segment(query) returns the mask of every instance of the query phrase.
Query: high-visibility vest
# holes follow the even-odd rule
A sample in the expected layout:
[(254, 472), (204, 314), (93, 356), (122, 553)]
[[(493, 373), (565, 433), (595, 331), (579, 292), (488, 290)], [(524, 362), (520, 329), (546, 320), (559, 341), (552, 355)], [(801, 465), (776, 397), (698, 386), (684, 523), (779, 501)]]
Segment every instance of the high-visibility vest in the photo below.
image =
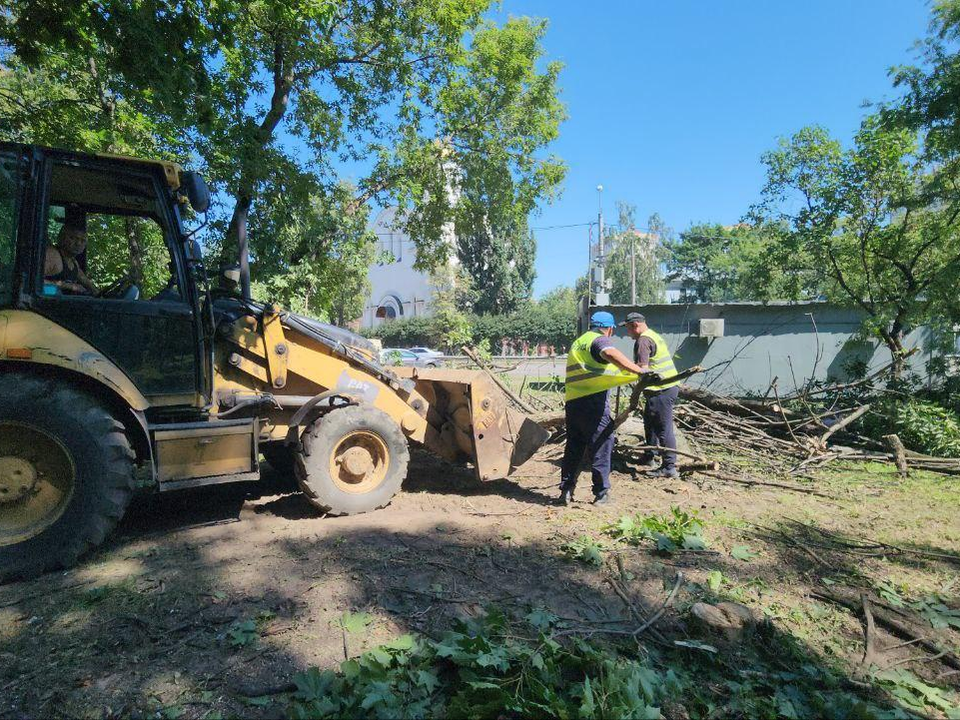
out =
[[(640, 335), (649, 338), (655, 343), (655, 352), (649, 360), (649, 371), (655, 372), (666, 380), (678, 374), (672, 355), (665, 340), (656, 332), (649, 328)], [(645, 388), (649, 391), (660, 391), (681, 384), (681, 380), (672, 381)]]
[(565, 401), (571, 400), (605, 391), (615, 387), (635, 382), (638, 378), (636, 374), (623, 370), (613, 363), (597, 362), (590, 351), (591, 343), (601, 335), (593, 331), (588, 331), (575, 340), (571, 346), (567, 360), (565, 386)]

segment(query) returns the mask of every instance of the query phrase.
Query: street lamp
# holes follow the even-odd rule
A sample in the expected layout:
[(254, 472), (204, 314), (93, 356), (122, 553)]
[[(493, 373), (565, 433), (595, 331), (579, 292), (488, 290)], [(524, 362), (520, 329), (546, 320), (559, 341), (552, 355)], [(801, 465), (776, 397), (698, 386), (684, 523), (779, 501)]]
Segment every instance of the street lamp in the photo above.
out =
[(596, 274), (595, 301), (597, 305), (604, 305), (609, 303), (609, 296), (606, 290), (605, 269), (604, 230), (602, 208), (602, 196), (603, 188), (602, 184), (598, 184), (596, 189), (598, 194), (598, 253), (596, 261)]

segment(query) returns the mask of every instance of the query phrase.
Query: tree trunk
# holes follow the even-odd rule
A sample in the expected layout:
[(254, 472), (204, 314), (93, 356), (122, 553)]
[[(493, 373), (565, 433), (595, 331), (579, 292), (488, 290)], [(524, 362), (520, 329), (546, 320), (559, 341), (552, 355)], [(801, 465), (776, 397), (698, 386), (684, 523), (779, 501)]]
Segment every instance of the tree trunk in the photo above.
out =
[(237, 199), (227, 232), (228, 245), (231, 241), (236, 242), (240, 272), (241, 296), (246, 299), (251, 299), (251, 288), (249, 264), (249, 256), (247, 238), (247, 221), (252, 199), (252, 192), (243, 190), (245, 183), (241, 178), (241, 189), (237, 194)]
[(891, 353), (892, 369), (891, 373), (893, 378), (900, 378), (906, 366), (905, 359), (905, 354), (903, 346), (903, 340), (904, 334), (902, 313), (898, 313), (888, 330), (881, 330), (881, 336)]
[[(283, 45), (278, 37), (274, 49), (273, 80), (273, 90), (270, 107), (257, 129), (248, 140), (249, 151), (243, 154), (247, 157), (257, 157), (272, 139), (275, 130), (286, 113), (294, 80), (294, 76), (290, 65), (286, 60)], [(236, 204), (227, 230), (227, 242), (236, 241), (241, 275), (241, 290), (243, 297), (250, 299), (250, 280), (247, 235), (247, 222), (256, 185), (256, 168), (247, 166), (241, 174), (237, 190), (234, 194)]]

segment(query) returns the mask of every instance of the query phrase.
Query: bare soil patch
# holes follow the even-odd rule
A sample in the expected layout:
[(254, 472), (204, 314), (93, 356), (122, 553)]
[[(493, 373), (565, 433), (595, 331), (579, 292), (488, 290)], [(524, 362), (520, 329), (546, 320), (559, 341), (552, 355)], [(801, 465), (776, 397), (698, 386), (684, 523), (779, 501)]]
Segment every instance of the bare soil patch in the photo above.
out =
[[(132, 510), (111, 542), (75, 570), (0, 587), (0, 714), (6, 717), (273, 717), (284, 712), (281, 691), (295, 674), (312, 666), (335, 668), (345, 659), (409, 631), (436, 637), (456, 618), (479, 615), (489, 606), (520, 614), (540, 606), (563, 618), (600, 627), (629, 620), (629, 608), (605, 580), (615, 567), (633, 600), (648, 608), (660, 606), (681, 571), (683, 584), (656, 626), (667, 636), (687, 637), (690, 606), (705, 598), (720, 596), (746, 604), (774, 630), (795, 640), (814, 662), (844, 668), (852, 679), (864, 650), (864, 630), (858, 616), (814, 596), (816, 590), (853, 582), (913, 599), (940, 592), (956, 601), (958, 565), (949, 557), (960, 552), (960, 490), (955, 479), (920, 472), (900, 483), (894, 467), (845, 464), (816, 473), (816, 486), (831, 498), (762, 487), (747, 487), (700, 476), (655, 481), (623, 472), (614, 473), (615, 504), (600, 509), (589, 505), (589, 479), (582, 475), (579, 501), (569, 508), (554, 507), (562, 445), (547, 445), (513, 480), (485, 483), (424, 453), (416, 453), (405, 489), (387, 509), (349, 519), (320, 517), (293, 489), (289, 479), (273, 476), (255, 493), (248, 487), (220, 487), (145, 499)], [(673, 506), (700, 513), (708, 546), (702, 551), (658, 552), (654, 543), (626, 546), (601, 533), (601, 528), (624, 515), (667, 515)], [(885, 653), (881, 659), (946, 688), (960, 679), (939, 661), (909, 660), (924, 655), (908, 645)], [(852, 552), (822, 542), (821, 530), (846, 538), (878, 540), (916, 553)], [(562, 547), (585, 537), (601, 548), (602, 568), (570, 559)], [(343, 613), (370, 612), (374, 621), (362, 632), (345, 632)], [(882, 648), (902, 641), (880, 627), (876, 639)], [(939, 631), (958, 651), (960, 634), (948, 628)]]

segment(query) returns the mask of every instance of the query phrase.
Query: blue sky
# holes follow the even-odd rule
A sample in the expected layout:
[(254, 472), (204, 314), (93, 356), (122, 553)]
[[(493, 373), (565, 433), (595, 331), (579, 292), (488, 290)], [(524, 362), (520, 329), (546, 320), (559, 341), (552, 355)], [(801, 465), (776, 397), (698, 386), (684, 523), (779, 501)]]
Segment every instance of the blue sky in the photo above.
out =
[[(603, 183), (605, 218), (615, 220), (615, 202), (620, 199), (636, 205), (639, 225), (655, 210), (678, 231), (697, 221), (736, 222), (757, 196), (764, 177), (759, 155), (805, 124), (820, 123), (841, 139), (850, 139), (864, 113), (863, 103), (893, 96), (887, 68), (914, 59), (913, 43), (926, 33), (930, 8), (920, 0), (809, 0), (797, 2), (774, 0), (607, 0), (587, 3), (564, 0), (504, 0), (498, 18), (527, 15), (551, 20), (544, 44), (549, 57), (566, 63), (560, 81), (569, 116), (552, 150), (570, 166), (562, 196), (530, 221), (536, 227), (588, 222), (597, 216), (597, 183)], [(573, 280), (587, 265), (587, 228), (536, 231), (538, 245), (536, 295)]]

